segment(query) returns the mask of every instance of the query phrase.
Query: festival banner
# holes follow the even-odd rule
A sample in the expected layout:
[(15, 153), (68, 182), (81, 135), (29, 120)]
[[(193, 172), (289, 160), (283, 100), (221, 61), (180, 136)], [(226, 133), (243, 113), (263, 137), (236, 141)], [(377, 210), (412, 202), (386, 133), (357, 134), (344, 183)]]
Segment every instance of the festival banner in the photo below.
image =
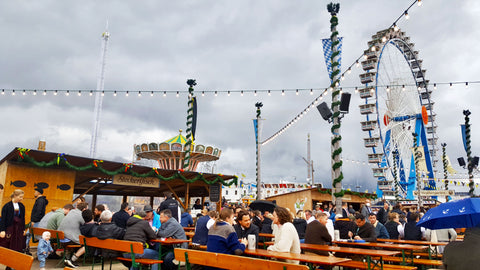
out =
[[(333, 71), (331, 58), (332, 52), (332, 42), (330, 38), (326, 38), (328, 39), (322, 39), (322, 43), (323, 47), (325, 61), (328, 73), (330, 78)], [(339, 65), (338, 66), (338, 70), (341, 70), (341, 63), (342, 43), (343, 37), (339, 37), (338, 40), (339, 41), (338, 48), (339, 55), (338, 61)], [(330, 82), (333, 82), (332, 78)]]

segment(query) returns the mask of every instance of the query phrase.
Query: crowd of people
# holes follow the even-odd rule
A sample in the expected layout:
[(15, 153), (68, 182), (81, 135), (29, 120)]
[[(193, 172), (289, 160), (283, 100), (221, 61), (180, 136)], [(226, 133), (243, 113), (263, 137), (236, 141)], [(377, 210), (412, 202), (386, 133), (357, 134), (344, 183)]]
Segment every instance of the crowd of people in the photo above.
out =
[[(138, 258), (159, 259), (159, 245), (150, 241), (159, 238), (187, 239), (184, 227), (196, 227), (192, 242), (193, 246), (206, 246), (207, 251), (238, 255), (242, 254), (247, 247), (249, 238), (254, 237), (256, 246), (261, 239), (259, 233), (274, 234), (273, 243), (267, 249), (278, 252), (301, 253), (300, 243), (325, 245), (341, 239), (363, 240), (369, 242), (376, 242), (377, 238), (393, 239), (451, 241), (455, 240), (457, 235), (454, 229), (426, 230), (416, 225), (423, 213), (413, 208), (407, 209), (398, 204), (392, 207), (386, 201), (381, 208), (374, 211), (368, 200), (355, 211), (350, 204), (342, 203), (342, 214), (335, 214), (335, 208), (331, 203), (324, 206), (317, 205), (312, 209), (299, 210), (295, 214), (288, 208), (277, 206), (271, 211), (250, 210), (246, 205), (225, 206), (219, 211), (209, 210), (197, 200), (192, 208), (201, 212), (193, 219), (189, 208), (182, 213), (178, 202), (168, 192), (156, 211), (148, 204), (137, 210), (125, 202), (120, 205), (120, 210), (114, 213), (110, 211), (108, 205), (99, 204), (91, 209), (82, 197), (72, 204), (66, 204), (60, 209), (45, 213), (48, 202), (41, 189), (36, 189), (34, 194), (36, 199), (29, 226), (63, 231), (65, 236), (64, 244), (82, 244), (79, 240), (80, 235), (102, 239), (120, 239), (141, 242), (144, 246), (144, 253), (134, 255)], [(16, 189), (11, 195), (11, 200), (3, 206), (0, 222), (0, 245), (21, 252), (29, 252), (28, 245), (29, 241), (25, 234), (25, 207), (22, 203), (24, 192)], [(100, 255), (106, 259), (123, 255), (109, 250), (94, 250), (92, 254), (85, 254), (85, 248), (81, 247), (70, 254), (66, 254), (65, 265), (74, 268), (78, 266), (77, 261), (82, 256), (93, 256)], [(48, 257), (56, 254), (50, 246), (50, 235), (45, 234), (41, 238), (36, 252), (42, 270)], [(173, 248), (178, 247), (188, 248), (188, 243), (182, 243), (164, 251), (162, 269), (176, 269), (177, 265), (174, 259)], [(331, 255), (325, 251), (304, 250), (305, 253), (313, 253), (323, 255)], [(152, 269), (158, 269), (155, 264)]]

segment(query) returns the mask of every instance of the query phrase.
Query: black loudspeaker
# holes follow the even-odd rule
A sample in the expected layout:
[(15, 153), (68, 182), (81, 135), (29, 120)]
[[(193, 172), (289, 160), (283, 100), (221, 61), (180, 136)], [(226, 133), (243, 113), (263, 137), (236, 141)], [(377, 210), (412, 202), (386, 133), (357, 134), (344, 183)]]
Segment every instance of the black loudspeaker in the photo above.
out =
[(474, 167), (478, 166), (479, 162), (479, 157), (478, 156), (474, 156), (472, 160), (472, 163)]
[(464, 159), (465, 158), (461, 157), (457, 159), (459, 164), (461, 167), (465, 167), (466, 164)]
[(332, 112), (326, 103), (327, 102), (323, 102), (317, 106), (317, 108), (323, 119), (329, 121), (333, 114)]
[(349, 105), (351, 96), (351, 94), (346, 92), (344, 93), (342, 93), (341, 98), (340, 111), (343, 112), (348, 113), (349, 109)]

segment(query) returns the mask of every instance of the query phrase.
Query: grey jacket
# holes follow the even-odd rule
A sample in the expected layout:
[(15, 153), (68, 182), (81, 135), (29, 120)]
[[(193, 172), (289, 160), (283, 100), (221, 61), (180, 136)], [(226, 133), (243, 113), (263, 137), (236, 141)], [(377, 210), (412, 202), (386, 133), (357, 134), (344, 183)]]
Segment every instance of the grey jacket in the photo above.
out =
[(82, 212), (78, 209), (72, 209), (62, 220), (58, 229), (59, 230), (64, 232), (66, 238), (78, 244), (79, 244), (79, 235), (81, 234), (80, 230), (80, 226), (84, 224), (84, 220), (82, 216)]
[[(178, 239), (182, 239), (186, 240), (187, 238), (184, 229), (176, 219), (172, 217), (165, 222), (161, 224), (161, 226), (158, 231), (157, 234), (158, 237), (167, 238), (171, 237), (172, 238)], [(181, 246), (183, 248), (188, 248), (188, 243), (182, 243)]]

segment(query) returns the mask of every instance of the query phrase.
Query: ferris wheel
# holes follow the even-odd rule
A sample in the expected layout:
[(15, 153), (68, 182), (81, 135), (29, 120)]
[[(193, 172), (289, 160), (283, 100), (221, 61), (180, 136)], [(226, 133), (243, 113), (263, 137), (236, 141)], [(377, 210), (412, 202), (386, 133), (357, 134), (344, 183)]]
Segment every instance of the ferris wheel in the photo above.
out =
[[(365, 73), (360, 74), (360, 81), (366, 86), (358, 91), (360, 95), (366, 102), (360, 106), (361, 115), (365, 115), (366, 120), (361, 122), (361, 127), (368, 135), (364, 140), (364, 146), (369, 149), (368, 162), (375, 165), (372, 169), (374, 177), (378, 179), (377, 190), (377, 196), (397, 196), (409, 199), (414, 199), (413, 191), (417, 189), (417, 176), (421, 176), (423, 188), (432, 190), (435, 186), (434, 176), (435, 172), (437, 142), (435, 118), (431, 96), (432, 91), (428, 89), (428, 82), (425, 78), (426, 70), (422, 70), (422, 61), (418, 57), (418, 52), (405, 34), (396, 28), (391, 28), (377, 32), (368, 43), (369, 49), (364, 52), (364, 58), (361, 63)], [(418, 166), (418, 175), (416, 169), (415, 154), (421, 161), (422, 166)]]

